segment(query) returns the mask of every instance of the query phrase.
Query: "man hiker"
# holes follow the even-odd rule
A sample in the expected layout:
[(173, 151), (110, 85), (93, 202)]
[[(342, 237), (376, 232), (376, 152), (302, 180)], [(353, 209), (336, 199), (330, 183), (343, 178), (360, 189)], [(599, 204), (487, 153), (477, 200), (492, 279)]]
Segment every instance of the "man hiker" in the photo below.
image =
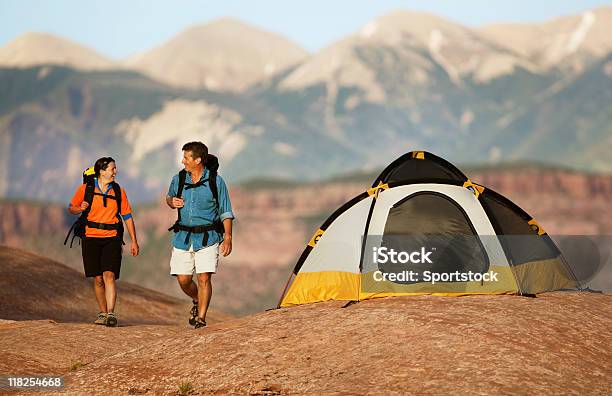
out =
[[(172, 256), (170, 262), (170, 274), (176, 276), (182, 290), (192, 298), (193, 306), (190, 312), (189, 324), (197, 328), (206, 326), (205, 320), (212, 294), (212, 275), (217, 271), (219, 250), (223, 256), (228, 256), (232, 249), (232, 221), (234, 217), (227, 187), (221, 176), (217, 174), (218, 162), (217, 158), (208, 154), (208, 148), (201, 142), (189, 142), (182, 147), (183, 153), (182, 165), (186, 168), (174, 176), (170, 185), (166, 202), (169, 207), (178, 210), (178, 220), (169, 230), (174, 231)], [(197, 286), (192, 279), (194, 270), (197, 278)]]

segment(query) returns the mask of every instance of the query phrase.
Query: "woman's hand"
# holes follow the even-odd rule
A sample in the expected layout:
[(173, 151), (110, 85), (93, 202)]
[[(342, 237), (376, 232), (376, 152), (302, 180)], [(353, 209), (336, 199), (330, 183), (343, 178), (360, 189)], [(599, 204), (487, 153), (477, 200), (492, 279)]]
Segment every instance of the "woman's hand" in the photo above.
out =
[(131, 245), (131, 252), (132, 256), (138, 256), (139, 252), (139, 246), (137, 242), (132, 242)]

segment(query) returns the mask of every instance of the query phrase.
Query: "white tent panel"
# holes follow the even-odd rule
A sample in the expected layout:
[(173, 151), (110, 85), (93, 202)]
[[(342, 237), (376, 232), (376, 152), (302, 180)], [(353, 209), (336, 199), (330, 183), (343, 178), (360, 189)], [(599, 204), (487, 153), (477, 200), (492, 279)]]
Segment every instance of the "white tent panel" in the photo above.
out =
[(355, 273), (359, 273), (359, 265), (361, 249), (361, 244), (367, 218), (373, 197), (368, 197), (359, 202), (336, 218), (321, 237), (306, 259), (299, 272), (341, 271)]
[(486, 213), (473, 193), (467, 189), (461, 186), (437, 184), (411, 184), (413, 185), (400, 186), (385, 190), (379, 194), (372, 217), (368, 231), (368, 235), (383, 235), (385, 226), (389, 212), (394, 204), (408, 196), (418, 192), (423, 192), (430, 191), (443, 194), (449, 197), (462, 207), (468, 216), (478, 234), (482, 236), (481, 240), (489, 257), (490, 262), (496, 265), (507, 266), (508, 262), (499, 241), (495, 236), (496, 234)]

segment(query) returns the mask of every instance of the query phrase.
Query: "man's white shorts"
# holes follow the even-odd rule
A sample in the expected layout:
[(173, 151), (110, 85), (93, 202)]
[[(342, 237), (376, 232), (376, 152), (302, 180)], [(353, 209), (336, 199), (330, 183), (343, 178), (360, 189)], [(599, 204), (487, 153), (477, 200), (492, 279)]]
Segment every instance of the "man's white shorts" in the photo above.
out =
[(219, 247), (219, 243), (218, 243), (212, 245), (194, 252), (191, 246), (189, 251), (184, 250), (173, 247), (170, 263), (170, 275), (192, 275), (195, 269), (195, 273), (216, 273), (218, 263)]

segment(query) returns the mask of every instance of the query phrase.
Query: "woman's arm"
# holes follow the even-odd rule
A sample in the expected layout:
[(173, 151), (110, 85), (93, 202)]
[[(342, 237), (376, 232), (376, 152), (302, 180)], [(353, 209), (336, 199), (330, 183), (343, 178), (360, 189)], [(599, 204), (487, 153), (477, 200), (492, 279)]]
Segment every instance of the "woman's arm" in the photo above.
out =
[(87, 202), (83, 201), (80, 205), (81, 206), (76, 206), (70, 205), (68, 209), (68, 210), (71, 214), (76, 215), (81, 213), (85, 210), (86, 210), (89, 205)]
[(125, 220), (125, 224), (126, 226), (132, 242), (131, 245), (131, 252), (132, 256), (137, 256), (139, 253), (139, 246), (137, 240), (135, 225), (133, 218), (133, 217), (128, 218), (130, 219)]

